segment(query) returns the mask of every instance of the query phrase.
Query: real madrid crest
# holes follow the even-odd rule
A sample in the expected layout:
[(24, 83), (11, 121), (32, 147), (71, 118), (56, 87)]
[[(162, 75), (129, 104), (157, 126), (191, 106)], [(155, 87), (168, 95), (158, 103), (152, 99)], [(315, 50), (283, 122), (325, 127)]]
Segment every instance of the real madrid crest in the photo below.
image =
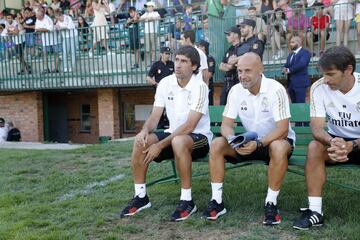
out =
[(161, 74), (161, 69), (158, 69), (158, 74)]
[(265, 97), (262, 99), (261, 106), (261, 111), (264, 112), (269, 112), (269, 102), (267, 97)]
[(253, 49), (257, 49), (258, 48), (258, 44), (253, 44)]

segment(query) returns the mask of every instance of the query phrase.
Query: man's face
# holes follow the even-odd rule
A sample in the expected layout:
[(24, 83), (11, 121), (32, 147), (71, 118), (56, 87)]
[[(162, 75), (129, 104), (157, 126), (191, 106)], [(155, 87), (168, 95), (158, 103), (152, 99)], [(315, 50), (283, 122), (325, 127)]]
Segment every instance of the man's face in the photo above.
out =
[(152, 6), (148, 6), (146, 8), (148, 13), (149, 12), (153, 12), (154, 11), (154, 7)]
[(245, 89), (251, 90), (259, 84), (260, 84), (260, 80), (262, 76), (262, 66), (254, 60), (254, 57), (250, 56), (244, 56), (239, 59), (239, 60), (237, 64), (237, 68), (239, 80), (242, 85)]
[(42, 11), (38, 11), (36, 14), (36, 16), (38, 20), (42, 20), (44, 17), (44, 12)]
[(293, 51), (299, 48), (299, 44), (298, 41), (294, 40), (296, 39), (291, 39), (290, 44), (291, 51), (292, 49)]
[(252, 31), (252, 27), (248, 25), (242, 25), (240, 26), (241, 36), (246, 38), (247, 37), (249, 36)]
[(176, 55), (175, 60), (175, 74), (178, 79), (185, 80), (190, 79), (193, 73), (193, 71), (195, 71), (197, 67), (196, 65), (192, 65), (190, 58), (187, 57), (183, 55)]
[(328, 85), (330, 89), (335, 90), (339, 90), (343, 88), (346, 84), (346, 80), (344, 79), (348, 79), (352, 74), (351, 72), (352, 70), (352, 66), (348, 66), (348, 69), (347, 69), (343, 72), (334, 68), (323, 70), (322, 69), (322, 73), (324, 77), (324, 82)]
[(134, 18), (136, 14), (136, 11), (130, 11), (129, 14), (131, 18)]
[(248, 10), (248, 13), (249, 17), (253, 19), (254, 18), (256, 18), (256, 10), (250, 9), (252, 10)]
[(6, 18), (7, 22), (10, 24), (14, 23), (13, 22), (13, 17), (10, 15), (9, 14)]
[(184, 46), (191, 45), (190, 40), (185, 38), (183, 34), (181, 34), (180, 43), (181, 46)]

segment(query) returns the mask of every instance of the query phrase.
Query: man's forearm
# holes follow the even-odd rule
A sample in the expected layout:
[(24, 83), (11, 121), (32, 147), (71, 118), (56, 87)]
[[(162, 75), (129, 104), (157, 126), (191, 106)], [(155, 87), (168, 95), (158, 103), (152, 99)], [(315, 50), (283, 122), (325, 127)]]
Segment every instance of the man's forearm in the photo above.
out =
[(327, 132), (322, 128), (319, 128), (311, 127), (314, 139), (320, 142), (325, 145), (329, 145), (330, 147), (330, 141), (331, 141), (333, 137)]
[(185, 123), (179, 127), (172, 133), (167, 137), (159, 142), (158, 144), (160, 144), (161, 148), (164, 148), (170, 145), (172, 140), (175, 136), (182, 135), (187, 135), (191, 133), (194, 129), (194, 127), (189, 125), (190, 124)]

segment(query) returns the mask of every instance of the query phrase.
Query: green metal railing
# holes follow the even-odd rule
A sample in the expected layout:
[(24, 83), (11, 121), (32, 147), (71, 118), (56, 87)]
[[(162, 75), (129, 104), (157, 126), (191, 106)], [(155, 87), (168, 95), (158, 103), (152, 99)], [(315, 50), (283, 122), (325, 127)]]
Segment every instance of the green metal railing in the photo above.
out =
[[(117, 86), (126, 87), (147, 85), (146, 76), (153, 59), (159, 59), (159, 47), (165, 45), (170, 46), (174, 52), (179, 46), (179, 32), (174, 31), (176, 27), (176, 17), (168, 17), (155, 22), (140, 22), (137, 30), (131, 27), (126, 26), (126, 21), (121, 21), (117, 24), (106, 26), (81, 29), (64, 30), (45, 33), (23, 34), (16, 36), (1, 37), (0, 42), (0, 91), (9, 90), (55, 89), (86, 88), (112, 87)], [(240, 22), (240, 18), (235, 16), (236, 8), (228, 7), (223, 18), (208, 16), (209, 29), (203, 29), (202, 15), (193, 15), (198, 41), (204, 35), (210, 40), (210, 54), (214, 56), (218, 66), (221, 61), (226, 50), (229, 46), (226, 40), (224, 31), (230, 27)], [(265, 67), (265, 73), (268, 77), (283, 78), (281, 74), (281, 67), (285, 62), (288, 53), (287, 42), (282, 42), (283, 57), (274, 60), (271, 48), (270, 40), (272, 36), (268, 34), (263, 60)], [(309, 69), (312, 76), (318, 76), (316, 65), (320, 51), (318, 43), (313, 47), (316, 56), (312, 58)], [(330, 38), (326, 43), (326, 48), (335, 45), (335, 37), (336, 33), (335, 24), (332, 20), (329, 28)], [(356, 26), (352, 23), (349, 39), (350, 39), (349, 47), (356, 53)], [(215, 82), (223, 82), (223, 74), (217, 69), (215, 76)], [(301, 9), (309, 18), (314, 12), (313, 8)], [(144, 32), (146, 23), (155, 34), (150, 35)], [(137, 69), (133, 66), (137, 61), (137, 51), (140, 57)], [(150, 45), (150, 40), (156, 42), (154, 46)], [(33, 47), (29, 47), (32, 40), (34, 41)]]

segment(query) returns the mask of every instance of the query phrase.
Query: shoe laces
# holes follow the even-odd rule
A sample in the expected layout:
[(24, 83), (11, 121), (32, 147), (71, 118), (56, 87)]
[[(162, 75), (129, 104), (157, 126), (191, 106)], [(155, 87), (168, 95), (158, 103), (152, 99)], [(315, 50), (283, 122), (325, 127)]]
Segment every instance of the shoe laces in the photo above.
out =
[(220, 205), (215, 201), (217, 200), (211, 200), (208, 205), (207, 207), (207, 211), (210, 211), (214, 209), (218, 209), (218, 205)]
[(268, 216), (272, 216), (278, 214), (277, 207), (272, 203), (268, 202), (265, 207), (265, 215)]
[(187, 210), (188, 206), (190, 205), (189, 202), (191, 201), (180, 200), (179, 204), (178, 204), (176, 209), (180, 211), (184, 211)]

